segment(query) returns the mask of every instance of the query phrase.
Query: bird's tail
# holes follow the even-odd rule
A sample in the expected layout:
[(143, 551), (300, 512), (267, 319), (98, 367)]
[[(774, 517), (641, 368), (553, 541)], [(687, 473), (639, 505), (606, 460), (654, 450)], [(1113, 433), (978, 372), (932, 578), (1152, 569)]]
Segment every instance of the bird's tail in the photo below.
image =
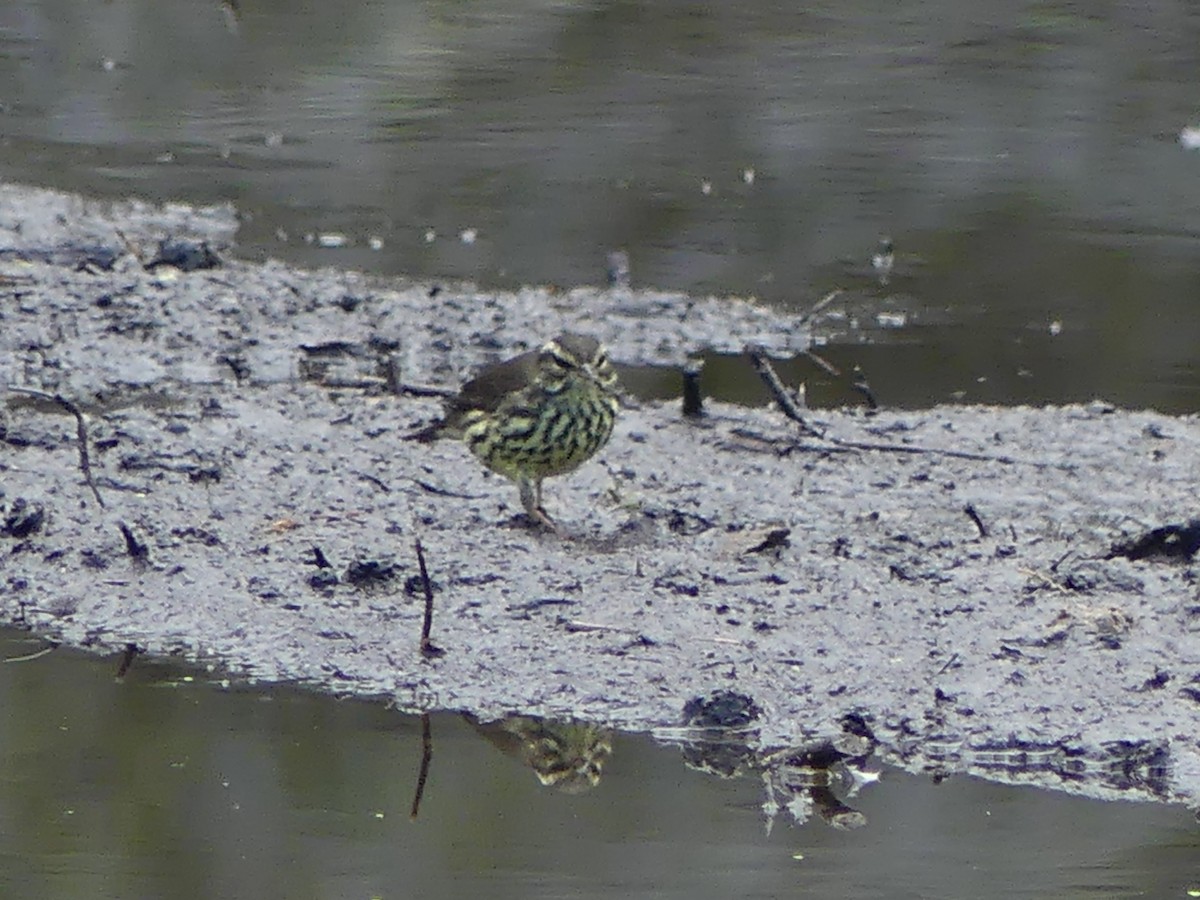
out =
[(425, 427), (407, 434), (402, 438), (405, 440), (413, 440), (425, 443), (429, 443), (443, 436), (443, 430), (446, 424), (444, 420), (438, 420)]

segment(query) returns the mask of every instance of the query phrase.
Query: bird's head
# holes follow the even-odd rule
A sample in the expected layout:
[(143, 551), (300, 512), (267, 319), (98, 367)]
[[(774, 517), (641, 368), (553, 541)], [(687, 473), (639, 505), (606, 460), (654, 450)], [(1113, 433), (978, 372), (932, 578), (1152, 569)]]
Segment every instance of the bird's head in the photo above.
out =
[(542, 381), (549, 383), (564, 382), (572, 376), (586, 377), (608, 391), (616, 390), (617, 375), (605, 347), (593, 338), (569, 333), (565, 333), (545, 343), (539, 352), (539, 368)]

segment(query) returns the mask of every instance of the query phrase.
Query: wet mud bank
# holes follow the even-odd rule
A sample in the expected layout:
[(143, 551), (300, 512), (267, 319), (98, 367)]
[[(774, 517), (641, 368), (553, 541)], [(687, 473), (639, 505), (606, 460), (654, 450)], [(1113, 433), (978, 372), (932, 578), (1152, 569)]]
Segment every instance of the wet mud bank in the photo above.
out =
[[(684, 419), (677, 404), (641, 403), (624, 411), (610, 446), (574, 475), (546, 482), (546, 501), (566, 537), (526, 528), (513, 486), (485, 472), (460, 444), (402, 441), (440, 408), (426, 386), (454, 386), (467, 368), (568, 328), (597, 334), (623, 364), (678, 364), (688, 353), (760, 342), (781, 355), (806, 346), (804, 330), (752, 304), (601, 290), (493, 294), (238, 262), (226, 251), (237, 223), (232, 211), (93, 204), (55, 193), (4, 187), (0, 201), (0, 616), (52, 638), (100, 650), (138, 649), (216, 663), (239, 675), (388, 698), (407, 710), (459, 709), (486, 720), (510, 713), (582, 718), (637, 731), (679, 726), (693, 698), (726, 692), (751, 699), (750, 744), (764, 753), (821, 739), (867, 738), (881, 758), (913, 768), (974, 772), (1099, 795), (1169, 799), (1200, 806), (1200, 601), (1184, 533), (1121, 556), (1112, 547), (1196, 514), (1200, 421), (1093, 405), (1043, 409), (948, 407), (912, 412), (810, 411), (816, 438), (776, 411), (709, 404), (703, 419)], [(422, 542), (434, 590), (433, 657), (421, 654), (422, 592), (413, 542)]]

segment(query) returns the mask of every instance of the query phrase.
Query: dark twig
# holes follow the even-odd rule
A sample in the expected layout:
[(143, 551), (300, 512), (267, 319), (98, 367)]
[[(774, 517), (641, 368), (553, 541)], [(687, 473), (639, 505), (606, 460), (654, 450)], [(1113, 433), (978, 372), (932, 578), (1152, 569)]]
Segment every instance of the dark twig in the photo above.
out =
[(383, 361), (382, 366), (386, 386), (389, 393), (393, 395), (401, 395), (403, 388), (401, 377), (401, 365), (399, 355), (395, 353), (389, 353)]
[(480, 499), (479, 495), (475, 495), (452, 491), (414, 477), (408, 476), (411, 481), (424, 490), (434, 495), (450, 497), (462, 499)]
[(92, 476), (90, 465), (86, 424), (81, 411), (75, 403), (58, 393), (53, 394), (39, 390), (20, 386), (10, 385), (8, 390), (36, 397), (56, 404), (75, 417), (77, 427), (76, 432), (79, 457), (79, 467), (87, 484), (101, 508), (105, 505)]
[(700, 379), (703, 366), (703, 360), (696, 360), (687, 362), (682, 371), (683, 388), (682, 399), (682, 412), (685, 417), (696, 418), (701, 417), (704, 413)]
[(445, 651), (431, 643), (430, 636), (433, 613), (433, 592), (432, 583), (428, 573), (422, 545), (419, 538), (415, 540), (415, 545), (424, 597), (424, 616), (420, 644), (420, 651), (424, 657), (435, 657), (443, 655)]
[(779, 378), (761, 346), (754, 344), (746, 345), (745, 352), (750, 359), (755, 369), (770, 391), (784, 414), (798, 423), (804, 432), (817, 437), (824, 437), (823, 433), (807, 422), (795, 400)]
[(973, 504), (968, 503), (963, 510), (975, 525), (981, 538), (986, 538), (988, 535), (988, 531), (979, 514)]
[(418, 817), (420, 805), (428, 776), (433, 751), (430, 715), (424, 712), (421, 716), (422, 732), (422, 756), (417, 783), (410, 812), (410, 819), (414, 820)]
[(960, 658), (959, 654), (955, 651), (936, 674), (939, 676), (943, 674), (948, 670), (956, 665)]
[(390, 493), (390, 487), (378, 477), (365, 472), (355, 472), (359, 478), (375, 486), (385, 493)]
[(117, 524), (124, 538), (127, 552), (130, 557), (138, 561), (143, 561), (147, 559), (149, 555), (149, 550), (147, 545), (138, 540), (131, 529), (125, 522), (119, 521)]
[(809, 424), (775, 371), (761, 346), (752, 344), (745, 347), (745, 352), (784, 413), (799, 424), (804, 432), (824, 440), (837, 447), (852, 450), (887, 452), (921, 455), (931, 455), (977, 461), (996, 462), (1007, 465), (1027, 465), (1040, 469), (1059, 469), (1065, 471), (1074, 471), (1076, 467), (1072, 464), (1017, 459), (1013, 457), (940, 448), (846, 440), (826, 435)]

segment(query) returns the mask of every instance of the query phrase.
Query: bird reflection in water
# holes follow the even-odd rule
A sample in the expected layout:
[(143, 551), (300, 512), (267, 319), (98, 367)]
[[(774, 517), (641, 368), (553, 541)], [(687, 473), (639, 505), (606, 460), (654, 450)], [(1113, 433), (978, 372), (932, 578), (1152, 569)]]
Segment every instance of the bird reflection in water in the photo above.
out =
[(599, 783), (604, 764), (612, 752), (612, 731), (595, 724), (572, 720), (550, 720), (527, 716), (514, 716), (484, 724), (468, 714), (467, 719), (480, 734), (503, 753), (519, 760), (532, 769), (540, 782), (568, 794), (579, 794), (592, 789)]

